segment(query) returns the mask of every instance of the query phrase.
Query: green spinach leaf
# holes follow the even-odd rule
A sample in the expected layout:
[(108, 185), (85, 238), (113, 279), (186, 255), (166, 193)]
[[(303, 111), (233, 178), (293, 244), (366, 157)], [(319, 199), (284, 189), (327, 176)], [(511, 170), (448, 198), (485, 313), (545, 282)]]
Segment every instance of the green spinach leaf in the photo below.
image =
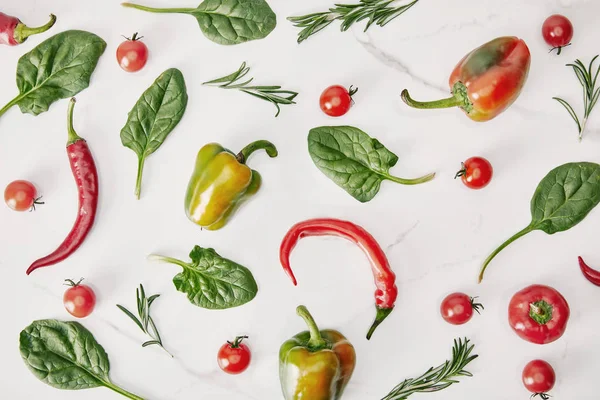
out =
[(368, 202), (378, 193), (382, 180), (389, 180), (402, 184), (411, 185), (423, 183), (432, 179), (436, 174), (431, 174), (415, 179), (405, 179), (396, 177), (389, 174), (389, 169), (397, 163), (398, 157), (377, 140), (371, 137), (360, 129), (349, 126), (326, 126), (311, 129), (308, 136), (308, 147), (311, 158), (315, 164), (323, 173), (360, 202)]
[(126, 391), (111, 382), (109, 376), (109, 360), (104, 348), (98, 343), (90, 332), (80, 324), (76, 322), (63, 322), (55, 320), (40, 320), (35, 321), (20, 333), (20, 352), (23, 359), (30, 370), (38, 379), (49, 385), (59, 389), (75, 390), (92, 388), (104, 386), (130, 399), (143, 400), (142, 398)]
[(18, 105), (23, 113), (37, 115), (48, 110), (51, 104), (58, 100), (72, 97), (89, 86), (90, 78), (96, 67), (99, 59), (106, 47), (104, 40), (94, 34), (84, 31), (70, 30), (55, 35), (43, 42), (19, 59), (17, 67), (17, 86), (20, 94), (0, 109), (0, 116), (13, 106)]
[(532, 219), (529, 225), (511, 237), (493, 252), (484, 262), (478, 279), (481, 281), (489, 264), (496, 255), (506, 247), (519, 238), (535, 230), (540, 230), (548, 234), (565, 231), (573, 227), (583, 220), (600, 202), (600, 164), (584, 162), (568, 163), (555, 168), (546, 175), (539, 184), (531, 201), (531, 211)]
[(180, 121), (186, 109), (188, 99), (184, 77), (178, 69), (168, 69), (159, 76), (156, 80), (142, 95), (128, 115), (128, 119), (120, 134), (122, 144), (135, 152), (138, 157), (138, 169), (135, 194), (138, 199), (140, 198), (143, 169), (146, 158), (158, 149)]
[(187, 294), (188, 300), (196, 306), (209, 309), (225, 309), (240, 306), (250, 301), (256, 296), (258, 289), (256, 282), (252, 274), (247, 268), (220, 256), (214, 249), (195, 246), (190, 254), (191, 264), (173, 258), (155, 255), (150, 255), (150, 259), (169, 263), (181, 266), (184, 270), (173, 278), (173, 282), (177, 290)]
[(205, 0), (196, 8), (153, 8), (131, 3), (122, 3), (123, 6), (154, 13), (167, 13), (188, 14), (196, 18), (202, 31), (207, 38), (219, 44), (226, 45), (233, 45), (264, 38), (276, 27), (276, 15), (265, 0)]

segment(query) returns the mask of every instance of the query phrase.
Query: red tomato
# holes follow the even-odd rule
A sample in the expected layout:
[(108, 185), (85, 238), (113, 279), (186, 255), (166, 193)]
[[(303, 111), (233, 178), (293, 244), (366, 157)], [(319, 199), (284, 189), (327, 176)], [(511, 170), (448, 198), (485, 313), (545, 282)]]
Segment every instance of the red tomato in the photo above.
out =
[(479, 309), (484, 309), (483, 305), (479, 303), (475, 303), (475, 298), (472, 298), (465, 294), (456, 292), (449, 295), (443, 300), (440, 309), (442, 317), (449, 323), (455, 325), (461, 325), (469, 321), (473, 315), (473, 311), (480, 313)]
[(229, 342), (229, 341), (220, 348), (218, 353), (217, 360), (219, 367), (225, 372), (229, 374), (240, 374), (248, 368), (251, 360), (251, 353), (249, 348), (242, 341), (248, 338), (247, 336), (237, 336), (233, 342)]
[(136, 72), (142, 69), (146, 64), (148, 57), (148, 48), (144, 43), (139, 40), (143, 37), (138, 37), (136, 32), (133, 36), (120, 44), (116, 51), (117, 60), (122, 69), (128, 72)]
[(471, 157), (462, 164), (462, 169), (455, 174), (455, 179), (460, 176), (462, 181), (468, 188), (475, 189), (481, 189), (487, 186), (491, 180), (493, 175), (493, 168), (490, 162), (486, 159), (482, 157)]
[(89, 286), (81, 284), (82, 279), (77, 282), (77, 283), (72, 280), (67, 279), (66, 281), (70, 288), (65, 291), (63, 298), (63, 303), (67, 311), (73, 316), (77, 318), (84, 318), (91, 314), (94, 309), (96, 301), (96, 297), (94, 291)]
[(550, 364), (542, 360), (533, 360), (526, 365), (522, 374), (522, 380), (527, 390), (539, 396), (543, 399), (548, 399), (549, 397), (546, 393), (554, 387), (556, 378), (554, 369)]
[(553, 342), (561, 337), (566, 329), (570, 314), (570, 309), (568, 304), (564, 297), (557, 291), (549, 286), (541, 285), (531, 285), (516, 293), (511, 299), (508, 310), (509, 314), (509, 324), (517, 334), (523, 339), (530, 342), (538, 344), (545, 344)]
[(567, 18), (561, 15), (556, 14), (547, 18), (543, 24), (542, 29), (542, 34), (546, 43), (553, 47), (551, 50), (558, 49), (557, 54), (560, 54), (562, 47), (569, 45), (573, 36), (573, 26)]
[(320, 100), (320, 106), (323, 112), (329, 116), (338, 117), (347, 113), (353, 103), (352, 96), (359, 90), (351, 86), (347, 89), (339, 85), (334, 85), (325, 89), (321, 95)]
[(37, 196), (37, 191), (35, 187), (31, 182), (23, 180), (18, 180), (10, 183), (6, 188), (4, 194), (5, 202), (12, 210), (19, 211), (35, 210), (35, 205), (43, 204), (45, 203), (38, 201), (42, 198)]

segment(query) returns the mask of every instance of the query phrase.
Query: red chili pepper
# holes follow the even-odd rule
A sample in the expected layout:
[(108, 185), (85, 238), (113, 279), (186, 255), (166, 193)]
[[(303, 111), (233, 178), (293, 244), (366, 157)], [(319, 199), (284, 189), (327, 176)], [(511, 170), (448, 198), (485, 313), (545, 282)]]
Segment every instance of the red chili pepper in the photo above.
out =
[(387, 257), (372, 235), (361, 227), (347, 221), (322, 218), (324, 219), (313, 219), (298, 223), (291, 228), (285, 236), (280, 247), (280, 261), (284, 269), (295, 285), (298, 285), (290, 265), (289, 256), (300, 238), (312, 236), (325, 236), (329, 235), (338, 236), (350, 240), (360, 247), (369, 259), (376, 286), (375, 297), (377, 314), (375, 320), (368, 332), (366, 339), (370, 339), (376, 328), (393, 310), (398, 291), (395, 282), (395, 275), (390, 266)]
[(419, 102), (412, 99), (406, 89), (401, 93), (402, 100), (411, 107), (424, 109), (458, 107), (462, 109), (473, 121), (487, 121), (497, 116), (512, 104), (519, 95), (527, 77), (530, 65), (530, 52), (524, 41), (516, 37), (499, 37), (473, 50), (460, 61), (451, 74), (449, 81), (449, 85), (452, 91), (452, 97), (440, 100), (427, 102)]
[(76, 101), (72, 97), (68, 109), (68, 134), (67, 151), (72, 172), (78, 187), (79, 203), (79, 210), (74, 226), (61, 245), (52, 253), (34, 262), (27, 270), (28, 275), (36, 269), (55, 264), (65, 259), (78, 249), (85, 239), (95, 221), (98, 199), (98, 176), (93, 157), (85, 140), (78, 136), (73, 127), (73, 109)]
[(49, 22), (42, 26), (32, 28), (28, 27), (17, 18), (0, 12), (0, 44), (5, 44), (10, 46), (14, 46), (23, 43), (29, 36), (47, 31), (49, 29), (56, 23), (56, 16), (51, 13)]
[(592, 283), (597, 286), (600, 286), (600, 271), (593, 269), (586, 264), (582, 257), (578, 257), (580, 268), (585, 278)]

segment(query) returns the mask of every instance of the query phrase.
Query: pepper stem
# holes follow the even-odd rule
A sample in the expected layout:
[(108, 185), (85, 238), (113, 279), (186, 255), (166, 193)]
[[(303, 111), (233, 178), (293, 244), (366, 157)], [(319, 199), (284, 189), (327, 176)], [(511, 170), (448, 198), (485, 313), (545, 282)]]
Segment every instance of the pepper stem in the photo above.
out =
[(14, 36), (15, 41), (19, 43), (23, 43), (30, 36), (37, 34), (42, 33), (50, 29), (54, 25), (56, 21), (56, 17), (54, 14), (50, 14), (50, 20), (45, 24), (41, 26), (37, 27), (29, 27), (24, 24), (19, 22), (14, 31), (13, 38)]
[(67, 118), (67, 123), (68, 137), (67, 146), (72, 144), (80, 140), (84, 140), (75, 132), (73, 124), (73, 115), (74, 107), (76, 103), (76, 98), (71, 98), (68, 105)]
[(278, 152), (274, 144), (266, 140), (259, 140), (249, 144), (245, 147), (238, 153), (236, 157), (239, 163), (245, 164), (250, 155), (255, 151), (264, 149), (271, 158), (277, 157)]
[(484, 262), (481, 269), (478, 280), (479, 284), (483, 280), (484, 274), (489, 264), (495, 257), (501, 251), (513, 242), (523, 236), (534, 230), (531, 226), (527, 226), (527, 227), (517, 233), (510, 238), (506, 241), (489, 255), (487, 259)]
[(315, 351), (323, 348), (327, 346), (327, 342), (323, 339), (316, 323), (312, 316), (304, 305), (299, 305), (296, 310), (297, 314), (298, 315), (303, 318), (309, 329), (310, 334), (310, 338), (308, 344), (309, 349)]
[(422, 109), (433, 109), (446, 108), (459, 107), (463, 109), (468, 113), (470, 113), (473, 107), (471, 102), (468, 97), (468, 92), (466, 86), (460, 82), (456, 82), (452, 89), (452, 96), (444, 99), (426, 102), (419, 102), (412, 99), (407, 89), (404, 89), (401, 93), (401, 97), (404, 102), (411, 107)]
[(156, 13), (182, 13), (187, 14), (191, 13), (197, 9), (189, 8), (155, 8), (127, 2), (121, 3), (121, 5), (128, 8), (132, 8), (144, 11)]
[(367, 340), (371, 340), (370, 339), (374, 332), (377, 327), (386, 319), (388, 315), (392, 312), (393, 308), (382, 308), (376, 307), (377, 313), (376, 312), (376, 317), (366, 336)]

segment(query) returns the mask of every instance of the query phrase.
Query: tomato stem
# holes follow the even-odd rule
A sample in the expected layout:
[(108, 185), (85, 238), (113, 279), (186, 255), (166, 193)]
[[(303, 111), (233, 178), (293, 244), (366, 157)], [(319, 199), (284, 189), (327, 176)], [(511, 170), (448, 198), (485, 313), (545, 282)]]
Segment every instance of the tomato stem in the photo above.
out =
[(236, 336), (233, 342), (228, 342), (230, 341), (226, 342), (229, 343), (231, 348), (239, 348), (239, 346), (242, 342), (244, 339), (248, 339), (248, 336), (244, 335), (245, 336)]
[(78, 280), (80, 281), (75, 282), (71, 279), (65, 279), (65, 282), (67, 282), (63, 285), (74, 287), (79, 286), (84, 279), (83, 277)]
[(467, 171), (466, 167), (464, 163), (465, 162), (461, 162), (461, 168), (455, 175), (454, 179), (456, 179), (465, 175)]
[(541, 300), (530, 304), (530, 309), (529, 316), (536, 322), (541, 325), (545, 325), (552, 319), (553, 311), (553, 307), (547, 301)]

